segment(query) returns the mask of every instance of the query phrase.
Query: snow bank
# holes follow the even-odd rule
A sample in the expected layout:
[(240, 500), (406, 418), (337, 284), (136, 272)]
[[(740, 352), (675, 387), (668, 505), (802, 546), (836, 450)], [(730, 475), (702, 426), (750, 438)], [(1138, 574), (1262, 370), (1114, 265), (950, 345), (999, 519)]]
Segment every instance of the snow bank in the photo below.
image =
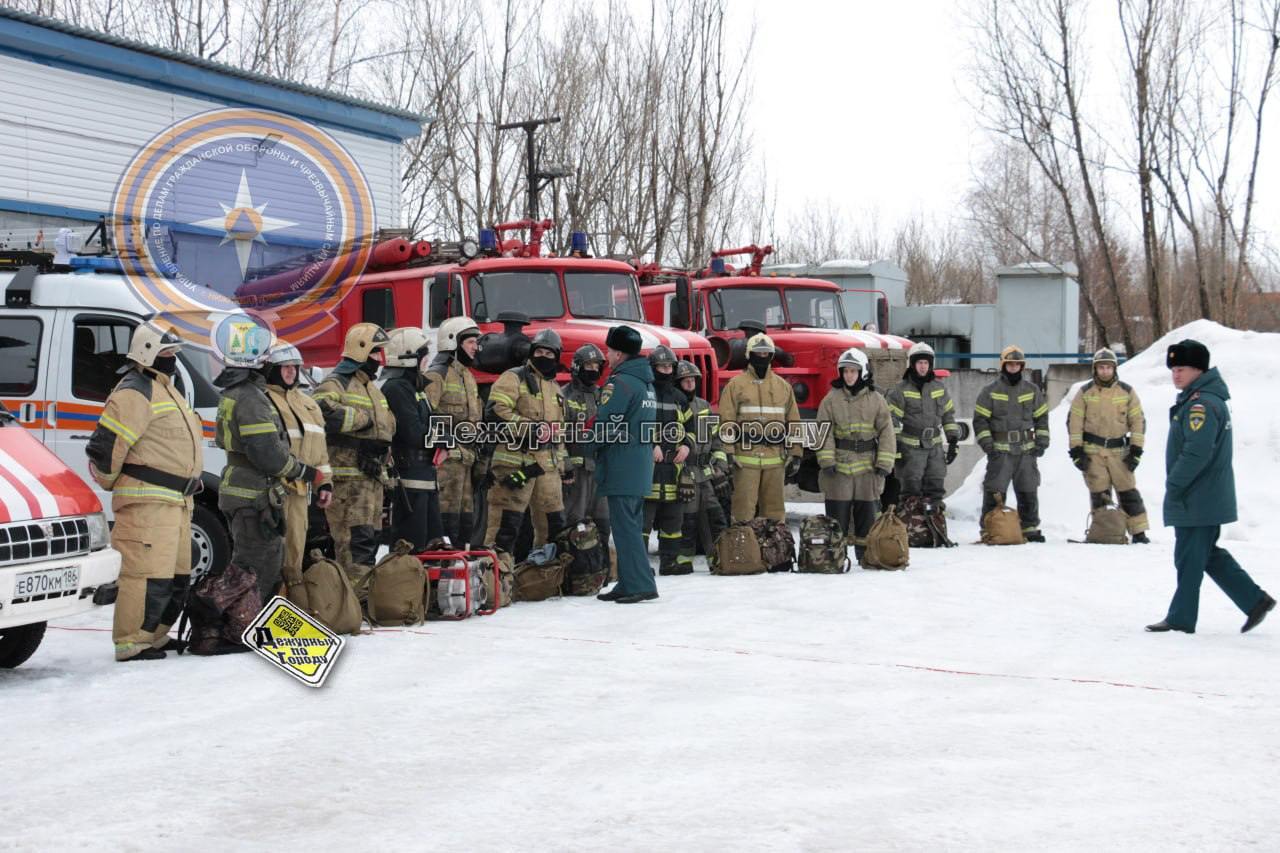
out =
[[(1177, 396), (1163, 359), (1168, 346), (1188, 337), (1200, 340), (1211, 350), (1211, 365), (1219, 368), (1232, 393), (1235, 475), (1240, 521), (1224, 528), (1224, 539), (1280, 542), (1280, 530), (1267, 523), (1271, 504), (1270, 491), (1280, 479), (1280, 431), (1273, 414), (1276, 383), (1271, 366), (1280, 362), (1280, 334), (1235, 330), (1203, 319), (1174, 330), (1121, 366), (1120, 378), (1134, 387), (1141, 400), (1147, 417), (1145, 452), (1136, 474), (1153, 528), (1161, 527), (1164, 486), (1164, 452), (1168, 431), (1168, 411)], [(1042, 527), (1048, 537), (1083, 537), (1090, 503), (1081, 476), (1068, 458), (1067, 415), (1075, 387), (1050, 414), (1051, 446), (1040, 462), (1042, 481), (1040, 492)], [(961, 527), (976, 530), (981, 504), (981, 483), (986, 465), (979, 464), (947, 503)]]

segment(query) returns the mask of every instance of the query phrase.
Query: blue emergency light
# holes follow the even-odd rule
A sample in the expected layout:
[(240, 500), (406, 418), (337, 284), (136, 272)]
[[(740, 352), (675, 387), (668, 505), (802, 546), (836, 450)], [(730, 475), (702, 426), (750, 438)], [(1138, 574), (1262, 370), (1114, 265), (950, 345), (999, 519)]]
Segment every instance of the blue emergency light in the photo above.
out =
[(588, 236), (585, 232), (577, 231), (571, 232), (571, 250), (576, 253), (581, 253), (586, 254), (589, 250)]
[(726, 270), (726, 264), (724, 258), (719, 257), (711, 258), (710, 267), (712, 274), (721, 275), (725, 274)]
[(489, 252), (496, 251), (498, 247), (497, 233), (495, 229), (485, 229), (479, 230), (479, 247), (481, 251)]

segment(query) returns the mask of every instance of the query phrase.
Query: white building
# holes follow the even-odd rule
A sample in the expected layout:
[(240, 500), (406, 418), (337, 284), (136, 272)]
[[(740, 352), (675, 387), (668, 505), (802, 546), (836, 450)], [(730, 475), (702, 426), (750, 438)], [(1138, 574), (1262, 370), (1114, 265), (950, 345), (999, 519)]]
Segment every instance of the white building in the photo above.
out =
[(422, 118), (399, 110), (239, 70), (224, 65), (98, 33), (0, 6), (0, 187), (0, 243), (15, 249), (43, 232), (45, 251), (60, 227), (71, 226), (83, 234), (111, 209), (113, 193), (123, 169), (147, 142), (180, 119), (224, 107), (247, 107), (272, 111), (309, 122), (333, 136), (359, 166), (371, 190), (378, 226), (399, 226), (402, 141), (418, 136)]

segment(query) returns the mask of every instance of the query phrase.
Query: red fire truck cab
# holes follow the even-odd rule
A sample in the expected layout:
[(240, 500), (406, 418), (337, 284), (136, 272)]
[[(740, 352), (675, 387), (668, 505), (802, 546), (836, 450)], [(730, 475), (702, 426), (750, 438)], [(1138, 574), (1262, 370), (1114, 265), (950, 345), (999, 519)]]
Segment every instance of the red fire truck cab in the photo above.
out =
[[(542, 257), (540, 247), (541, 234), (552, 222), (523, 220), (483, 232), (478, 245), (471, 241), (435, 247), (400, 264), (362, 273), (338, 308), (338, 323), (321, 335), (299, 346), (308, 364), (327, 367), (339, 361), (345, 331), (358, 322), (375, 322), (387, 329), (408, 325), (422, 326), (435, 346), (435, 331), (446, 318), (471, 316), (485, 335), (478, 359), (477, 380), (484, 389), (524, 356), (520, 347), (504, 347), (502, 338), (531, 337), (544, 327), (556, 330), (562, 341), (562, 372), (557, 381), (566, 382), (573, 352), (589, 342), (605, 350), (605, 338), (613, 325), (626, 324), (641, 332), (644, 353), (663, 343), (672, 349), (678, 358), (691, 361), (702, 371), (709, 398), (715, 402), (720, 386), (713, 347), (703, 335), (645, 322), (635, 268), (623, 262), (587, 256), (584, 239), (570, 256)], [(498, 240), (503, 231), (528, 228), (532, 236), (527, 243), (516, 239)], [(514, 314), (528, 317), (528, 324), (504, 323), (503, 316)]]

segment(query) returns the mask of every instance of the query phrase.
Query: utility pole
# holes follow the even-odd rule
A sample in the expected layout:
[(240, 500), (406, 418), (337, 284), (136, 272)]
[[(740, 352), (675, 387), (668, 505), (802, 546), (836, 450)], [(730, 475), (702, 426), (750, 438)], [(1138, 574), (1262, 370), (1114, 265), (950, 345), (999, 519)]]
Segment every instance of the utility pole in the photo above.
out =
[(526, 215), (531, 220), (538, 220), (538, 197), (541, 190), (553, 180), (571, 175), (573, 171), (565, 167), (550, 167), (539, 170), (537, 163), (537, 155), (535, 143), (535, 133), (538, 127), (561, 122), (561, 116), (551, 117), (501, 124), (496, 127), (498, 131), (517, 129), (523, 129), (526, 136), (526, 168), (528, 195)]

